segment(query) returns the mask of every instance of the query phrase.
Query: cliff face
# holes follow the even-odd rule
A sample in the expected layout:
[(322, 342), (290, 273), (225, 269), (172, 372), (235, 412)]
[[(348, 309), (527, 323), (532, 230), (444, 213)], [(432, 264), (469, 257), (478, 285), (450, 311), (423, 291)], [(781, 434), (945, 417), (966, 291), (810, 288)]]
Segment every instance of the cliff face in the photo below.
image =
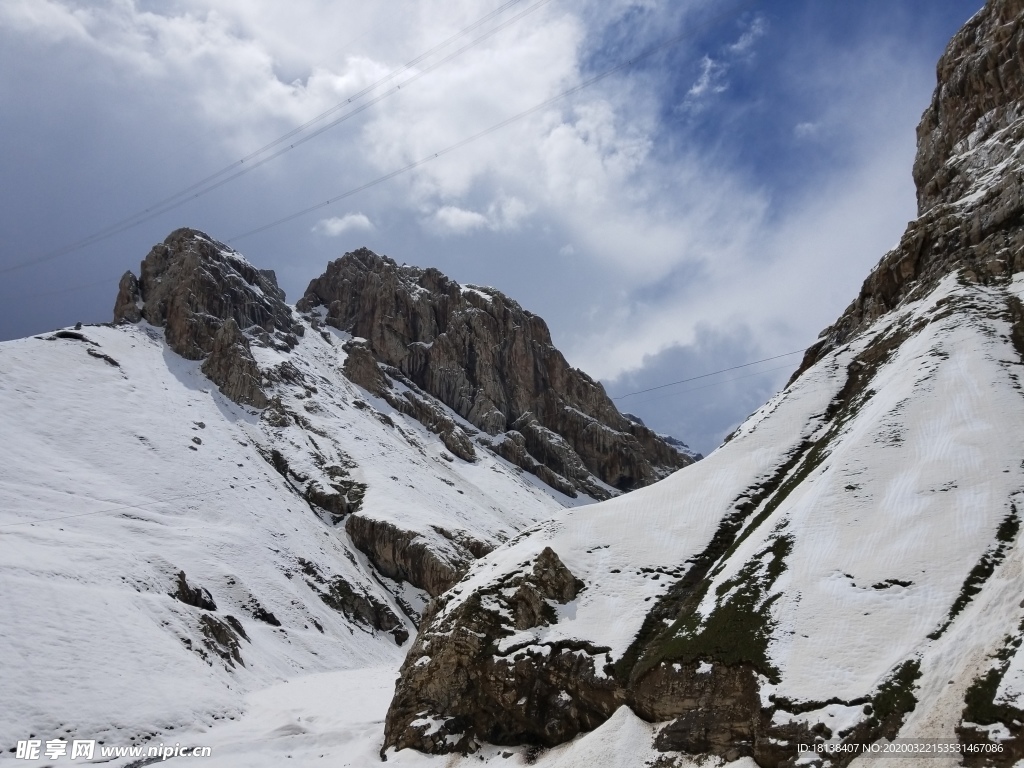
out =
[[(672, 445), (619, 414), (599, 384), (570, 367), (552, 345), (546, 324), (497, 291), (463, 288), (434, 270), (402, 268), (365, 250), (333, 262), (299, 303), (300, 315), (294, 315), (271, 272), (257, 269), (238, 253), (197, 230), (179, 229), (155, 246), (141, 263), (139, 277), (127, 272), (120, 281), (114, 312), (115, 324), (145, 322), (162, 328), (169, 348), (188, 360), (202, 360), (200, 370), (233, 402), (261, 409), (260, 423), (271, 437), (259, 453), (313, 507), (329, 515), (381, 575), (437, 597), (462, 577), (471, 564), (534, 517), (505, 525), (516, 516), (460, 521), (443, 514), (434, 519), (415, 504), (396, 514), (392, 504), (363, 504), (375, 495), (348, 458), (343, 434), (313, 428), (310, 414), (326, 412), (345, 401), (401, 433), (405, 417), (425, 428), (443, 447), (439, 460), (450, 464), (491, 465), (499, 476), (509, 474), (499, 455), (565, 496), (601, 498), (653, 481), (694, 460), (682, 444)], [(323, 326), (325, 304), (327, 323), (356, 335), (332, 334)], [(378, 399), (376, 407), (363, 400), (351, 383)], [(325, 366), (330, 375), (310, 378), (310, 366)], [(338, 459), (327, 460), (322, 445), (334, 444)], [(407, 447), (422, 454), (423, 446), (410, 436)], [(452, 482), (452, 494), (466, 494), (460, 482)], [(455, 508), (478, 509), (475, 503), (459, 503)], [(309, 356), (321, 354), (332, 351), (314, 364)]]
[(155, 326), (163, 327), (167, 343), (173, 351), (189, 360), (206, 359), (204, 371), (232, 400), (262, 408), (268, 402), (260, 386), (260, 375), (250, 350), (250, 341), (292, 349), (303, 329), (294, 319), (272, 271), (256, 269), (236, 252), (199, 231), (185, 228), (172, 232), (163, 243), (156, 245), (142, 261), (138, 278), (128, 271), (121, 279), (114, 309), (114, 322), (137, 322), (143, 319)]
[[(409, 747), (432, 753), (473, 752), (483, 743), (553, 745), (602, 725), (622, 705), (659, 726), (653, 743), (669, 766), (678, 763), (673, 753), (752, 759), (764, 767), (808, 761), (799, 746), (827, 742), (838, 752), (813, 764), (846, 765), (863, 745), (897, 737), (948, 740), (966, 753), (965, 764), (1011, 765), (1024, 753), (1024, 579), (1020, 566), (1020, 511), (1024, 502), (1024, 406), (1019, 379), (1024, 353), (1024, 2), (992, 0), (954, 38), (938, 66), (939, 84), (921, 123), (915, 173), (921, 215), (869, 276), (857, 298), (808, 354), (791, 384), (743, 424), (728, 444), (682, 474), (532, 529), (475, 563), (462, 580), (435, 601), (404, 664), (386, 724), (384, 752)], [(545, 587), (573, 579), (572, 593)]]
[(1024, 158), (1020, 149), (1024, 134), (1024, 1), (1005, 0), (989, 3), (957, 33), (937, 65), (938, 85), (917, 129), (918, 147), (913, 173), (917, 189), (918, 219), (910, 223), (898, 246), (884, 256), (865, 281), (856, 299), (807, 353), (797, 375), (838, 345), (852, 338), (905, 299), (925, 296), (946, 274), (963, 267), (965, 280), (987, 284), (1024, 269)]
[(491, 441), (498, 454), (552, 483), (551, 473), (566, 479), (571, 487), (601, 499), (609, 495), (592, 477), (622, 492), (647, 485), (692, 462), (694, 458), (672, 447), (648, 429), (621, 416), (600, 384), (571, 366), (553, 344), (545, 322), (496, 290), (459, 285), (434, 269), (407, 267), (363, 249), (346, 255), (330, 264), (324, 275), (312, 281), (296, 308), (307, 313), (322, 307), (327, 324), (368, 340), (370, 351), (381, 363), (390, 366), (495, 440)]

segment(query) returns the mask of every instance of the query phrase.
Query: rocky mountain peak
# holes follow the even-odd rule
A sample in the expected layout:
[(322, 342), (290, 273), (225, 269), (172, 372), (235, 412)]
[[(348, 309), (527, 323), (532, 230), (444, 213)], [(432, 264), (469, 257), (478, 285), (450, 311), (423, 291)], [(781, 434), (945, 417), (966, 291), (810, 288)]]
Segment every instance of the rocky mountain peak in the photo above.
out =
[(324, 274), (312, 281), (296, 309), (366, 341), (368, 351), (378, 362), (451, 408), (455, 413), (491, 437), (491, 446), (498, 454), (572, 495), (578, 490), (600, 499), (609, 497), (609, 487), (623, 491), (647, 485), (694, 461), (693, 456), (672, 446), (643, 425), (622, 416), (600, 383), (570, 365), (554, 346), (546, 323), (497, 290), (470, 285), (462, 286), (437, 270), (402, 265), (362, 248), (331, 263)]
[(174, 231), (161, 243), (154, 246), (141, 263), (138, 278), (129, 271), (121, 279), (114, 309), (114, 322), (136, 322), (144, 320), (163, 329), (169, 346), (182, 357), (193, 360), (208, 358), (203, 370), (228, 396), (237, 401), (262, 407), (267, 402), (259, 387), (258, 371), (249, 349), (251, 339), (263, 344), (291, 348), (304, 329), (294, 319), (272, 270), (259, 270), (234, 250), (198, 230), (183, 228)]
[(987, 162), (960, 163), (955, 160), (1017, 122), (1021, 116), (1021, 103), (1024, 96), (1024, 25), (1021, 21), (1024, 0), (1001, 0), (990, 2), (956, 34), (937, 64), (937, 87), (917, 129), (918, 149), (913, 171), (918, 193), (919, 215), (937, 204), (953, 202), (961, 198), (976, 181), (977, 171), (987, 167)]
[(1024, 268), (1024, 24), (1024, 0), (990, 0), (952, 39), (937, 65), (938, 84), (917, 128), (918, 148), (913, 174), (917, 188), (919, 218), (909, 223), (898, 245), (884, 256), (864, 282), (857, 297), (834, 324), (822, 332), (818, 342), (809, 349), (794, 379), (833, 348), (855, 337), (881, 316), (908, 300), (925, 296), (944, 277), (957, 271), (966, 282), (998, 283)]

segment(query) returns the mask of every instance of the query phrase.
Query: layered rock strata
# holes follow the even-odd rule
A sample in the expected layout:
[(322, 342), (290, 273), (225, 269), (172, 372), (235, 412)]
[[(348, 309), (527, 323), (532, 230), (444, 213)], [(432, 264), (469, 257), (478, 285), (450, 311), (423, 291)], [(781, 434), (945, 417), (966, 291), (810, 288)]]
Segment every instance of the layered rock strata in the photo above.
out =
[(259, 373), (249, 348), (250, 340), (287, 349), (293, 347), (304, 329), (293, 317), (272, 271), (257, 269), (230, 248), (197, 230), (183, 228), (173, 232), (161, 243), (153, 247), (141, 263), (139, 278), (128, 272), (121, 279), (114, 309), (114, 322), (138, 322), (142, 319), (163, 329), (171, 350), (189, 360), (206, 360), (203, 371), (234, 401), (264, 408), (268, 402), (260, 387)]
[[(610, 496), (605, 486), (624, 491), (647, 485), (692, 462), (694, 458), (672, 447), (647, 428), (622, 416), (599, 383), (569, 365), (553, 344), (545, 322), (496, 290), (460, 285), (436, 270), (403, 266), (363, 248), (332, 262), (323, 276), (312, 281), (296, 308), (305, 313), (322, 307), (327, 324), (367, 340), (369, 350), (378, 361), (393, 368), (487, 435), (497, 438), (495, 450), (509, 460), (570, 492), (580, 491), (602, 499)], [(563, 479), (559, 484), (543, 467)]]

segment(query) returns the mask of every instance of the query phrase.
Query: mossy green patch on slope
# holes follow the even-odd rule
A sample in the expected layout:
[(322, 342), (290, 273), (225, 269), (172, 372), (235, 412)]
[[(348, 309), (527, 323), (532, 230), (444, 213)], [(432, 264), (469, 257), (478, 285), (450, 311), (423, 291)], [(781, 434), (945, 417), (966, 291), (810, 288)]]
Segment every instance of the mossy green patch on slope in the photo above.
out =
[(894, 717), (901, 717), (915, 708), (917, 700), (914, 694), (916, 683), (920, 676), (920, 662), (916, 659), (910, 659), (901, 664), (879, 687), (878, 691), (872, 698), (873, 717), (879, 721), (884, 722)]
[(942, 636), (954, 620), (981, 589), (994, 572), (996, 567), (1004, 560), (1007, 552), (1015, 540), (1020, 528), (1020, 521), (1016, 507), (1011, 504), (1011, 511), (1002, 522), (996, 533), (996, 542), (985, 552), (966, 578), (958, 596), (952, 605), (943, 624), (937, 629), (928, 635), (929, 639), (935, 640)]
[(993, 656), (994, 665), (974, 680), (966, 691), (960, 724), (955, 729), (965, 757), (963, 763), (968, 766), (994, 766), (998, 768), (1018, 764), (1024, 757), (1024, 710), (1007, 701), (997, 700), (1000, 687), (1014, 657), (1020, 648), (1024, 631), (1024, 621), (1021, 621), (1014, 634), (1006, 636), (1001, 647)]
[(777, 683), (779, 672), (770, 661), (767, 650), (774, 624), (770, 610), (778, 595), (769, 595), (770, 589), (786, 567), (785, 560), (792, 548), (792, 537), (780, 535), (773, 539), (731, 578), (721, 583), (715, 590), (716, 606), (704, 617), (696, 610), (677, 619), (645, 661), (653, 666), (663, 660), (686, 662), (713, 660), (727, 665), (748, 664)]
[(995, 701), (999, 686), (1009, 667), (1011, 661), (1020, 648), (1024, 634), (1024, 620), (1019, 624), (1016, 635), (1009, 635), (1004, 639), (1002, 647), (994, 654), (996, 665), (974, 680), (965, 693), (965, 708), (963, 712), (963, 720), (983, 726), (1024, 720), (1024, 712), (1017, 708), (1004, 704), (999, 704)]
[[(854, 418), (875, 393), (870, 384), (883, 365), (888, 362), (915, 328), (899, 327), (871, 340), (847, 366), (847, 378), (822, 415), (827, 427), (817, 439), (804, 439), (785, 459), (767, 479), (748, 489), (737, 499), (733, 510), (723, 518), (716, 533), (704, 551), (687, 562), (691, 564), (684, 577), (672, 586), (648, 615), (635, 640), (620, 659), (606, 670), (621, 680), (637, 680), (665, 658), (665, 648), (676, 647), (677, 628), (691, 622), (711, 583), (736, 553), (741, 544), (758, 530), (828, 457), (844, 426)], [(755, 651), (749, 642), (768, 631), (764, 622), (772, 603), (760, 605), (761, 615), (740, 617), (740, 606), (754, 597), (741, 590), (724, 607), (703, 635), (702, 643), (710, 643), (725, 655), (710, 657), (723, 662), (726, 658), (763, 659), (758, 668), (771, 677), (775, 675), (764, 651)], [(729, 631), (737, 631), (736, 641), (743, 647), (731, 652), (727, 651)], [(767, 643), (765, 639), (756, 642), (758, 647)], [(770, 542), (767, 552), (776, 545)]]

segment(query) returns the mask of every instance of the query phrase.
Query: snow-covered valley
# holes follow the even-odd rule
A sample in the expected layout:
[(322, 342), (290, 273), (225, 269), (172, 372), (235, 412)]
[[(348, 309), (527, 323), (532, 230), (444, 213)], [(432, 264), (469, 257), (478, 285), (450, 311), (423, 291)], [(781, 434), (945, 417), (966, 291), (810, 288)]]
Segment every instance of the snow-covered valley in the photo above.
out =
[[(71, 741), (97, 741), (93, 762), (133, 768), (165, 760), (144, 750), (171, 745), (210, 747), (205, 766), (536, 765), (548, 768), (845, 765), (872, 761), (858, 751), (896, 739), (947, 747), (930, 765), (1008, 765), (1024, 761), (1024, 551), (1024, 389), (1024, 3), (992, 0), (954, 39), (939, 65), (940, 82), (919, 129), (918, 218), (872, 272), (847, 310), (809, 349), (791, 381), (703, 461), (618, 412), (600, 384), (564, 361), (543, 322), (495, 289), (459, 285), (436, 270), (404, 266), (362, 248), (331, 263), (293, 307), (285, 304), (275, 277), (201, 231), (176, 230), (119, 283), (114, 324), (85, 326), (0, 344), (0, 763), (79, 764), (58, 748)], [(143, 748), (136, 754), (102, 755), (110, 746)]]

